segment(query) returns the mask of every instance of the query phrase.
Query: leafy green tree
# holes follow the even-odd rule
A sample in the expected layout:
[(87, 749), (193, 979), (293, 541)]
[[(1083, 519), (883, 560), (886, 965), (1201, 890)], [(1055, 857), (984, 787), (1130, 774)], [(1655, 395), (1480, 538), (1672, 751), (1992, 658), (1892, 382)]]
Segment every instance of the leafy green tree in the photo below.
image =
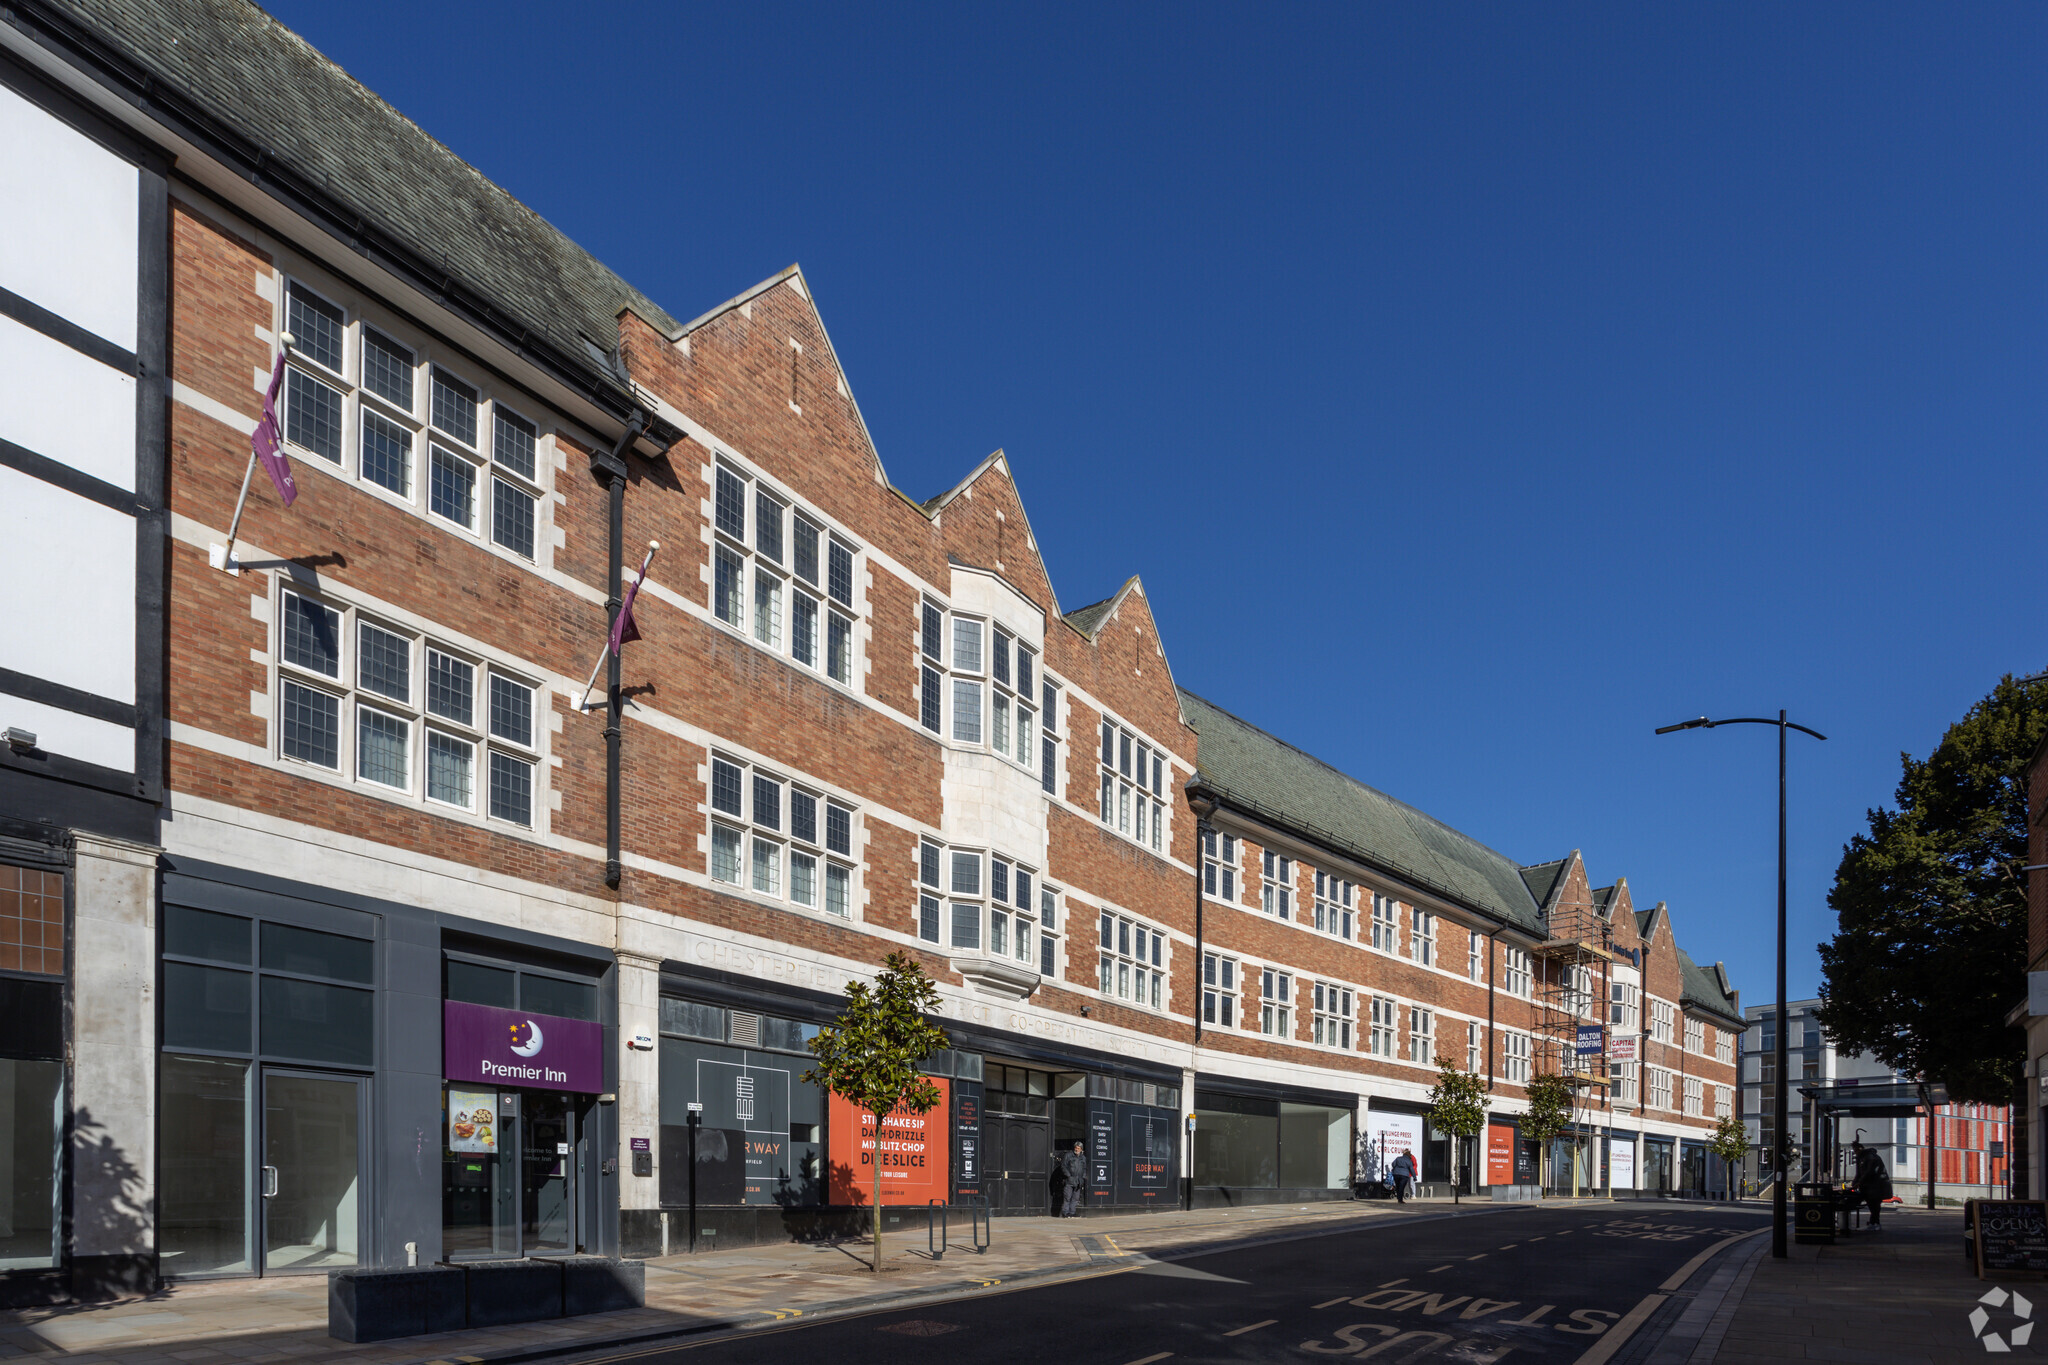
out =
[(1749, 1143), (1747, 1130), (1742, 1120), (1731, 1113), (1719, 1120), (1706, 1142), (1707, 1150), (1731, 1167), (1738, 1168), (1748, 1151)]
[(1896, 809), (1870, 809), (1867, 830), (1847, 844), (1828, 901), (1838, 917), (1838, 934), (1819, 948), (1823, 973), (1819, 1019), (1839, 1049), (1868, 1053), (1904, 1075), (1946, 1083), (1951, 1100), (2008, 1104), (2024, 1060), (2024, 1039), (2003, 1017), (2025, 993), (2027, 806), (2024, 765), (2048, 729), (2048, 683), (2006, 677), (1947, 732), (1927, 760), (1903, 754)]
[(1462, 1140), (1478, 1136), (1485, 1124), (1485, 1093), (1483, 1084), (1476, 1074), (1462, 1070), (1450, 1059), (1442, 1064), (1438, 1078), (1428, 1097), (1428, 1120), (1434, 1128), (1450, 1137), (1451, 1165), (1450, 1173), (1455, 1204), (1461, 1202), (1456, 1158)]
[[(1573, 1121), (1574, 1093), (1570, 1083), (1562, 1076), (1551, 1072), (1533, 1076), (1527, 1087), (1529, 1110), (1522, 1116), (1520, 1127), (1521, 1138), (1535, 1141), (1538, 1145), (1540, 1163), (1547, 1163), (1550, 1144), (1570, 1130)], [(1543, 1166), (1539, 1164), (1539, 1183), (1543, 1177)]]
[(820, 1084), (877, 1120), (877, 1145), (871, 1165), (873, 1174), (872, 1270), (879, 1273), (881, 1256), (881, 1199), (880, 1124), (894, 1112), (923, 1115), (941, 1103), (941, 1091), (920, 1070), (925, 1057), (948, 1046), (947, 1034), (927, 1018), (941, 1006), (935, 986), (912, 955), (899, 951), (890, 954), (872, 986), (854, 979), (845, 988), (846, 1004), (835, 1023), (822, 1029), (808, 1044), (815, 1062), (804, 1074), (805, 1083)]

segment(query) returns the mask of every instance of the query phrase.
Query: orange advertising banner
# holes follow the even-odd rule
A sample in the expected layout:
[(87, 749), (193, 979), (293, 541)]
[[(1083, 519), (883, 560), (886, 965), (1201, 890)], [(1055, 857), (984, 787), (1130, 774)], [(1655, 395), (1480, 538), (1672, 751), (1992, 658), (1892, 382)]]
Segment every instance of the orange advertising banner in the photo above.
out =
[(1502, 1125), (1489, 1125), (1487, 1149), (1487, 1184), (1507, 1186), (1515, 1184), (1515, 1129)]
[(878, 1132), (874, 1116), (833, 1093), (830, 1098), (829, 1169), (829, 1202), (838, 1205), (867, 1206), (871, 1202), (877, 1156), (881, 1164), (883, 1205), (923, 1205), (930, 1200), (949, 1198), (949, 1146), (950, 1082), (943, 1078), (928, 1078), (940, 1090), (940, 1103), (926, 1114), (914, 1115), (900, 1109), (890, 1114)]

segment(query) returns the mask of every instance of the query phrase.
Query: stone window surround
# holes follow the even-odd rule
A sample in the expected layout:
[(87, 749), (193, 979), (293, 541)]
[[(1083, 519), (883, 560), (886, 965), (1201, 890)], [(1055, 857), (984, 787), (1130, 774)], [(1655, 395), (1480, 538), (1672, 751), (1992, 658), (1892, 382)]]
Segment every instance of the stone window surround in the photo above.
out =
[[(513, 563), (531, 568), (551, 562), (551, 475), (556, 455), (550, 421), (535, 419), (533, 409), (507, 397), (491, 372), (454, 349), (421, 339), (425, 329), (370, 313), (339, 280), (324, 283), (299, 266), (273, 273), (273, 336), (287, 332), (292, 290), (301, 289), (342, 314), (344, 352), (340, 371), (314, 360), (302, 346), (293, 346), (287, 368), (339, 392), (341, 411), (338, 463), (290, 438), (290, 376), (279, 395), (281, 428), (296, 465), (315, 467), (393, 506), (400, 507)], [(366, 412), (406, 431), (411, 439), (409, 491), (401, 494), (364, 475), (360, 466)], [(413, 406), (409, 412), (363, 383), (364, 332), (367, 327), (412, 352)], [(473, 515), (467, 525), (431, 511), (435, 445), (470, 468), (475, 479)], [(433, 423), (433, 378), (438, 372), (477, 392), (477, 434), (469, 442)], [(495, 537), (496, 482), (502, 482), (517, 496), (531, 501), (533, 544), (531, 555), (507, 546)], [(534, 432), (533, 467), (531, 473), (494, 459), (495, 415), (500, 407)]]
[[(262, 604), (269, 647), (264, 656), (268, 689), (264, 762), (282, 771), (515, 837), (545, 839), (552, 806), (547, 774), (554, 765), (547, 743), (557, 723), (544, 670), (415, 615), (329, 582), (320, 582), (309, 571), (286, 569), (271, 574), (262, 596), (253, 596), (252, 605)], [(530, 825), (487, 816), (489, 757), (478, 764), (477, 803), (473, 811), (426, 798), (424, 777), (404, 791), (354, 777), (354, 697), (363, 690), (356, 685), (358, 620), (366, 616), (371, 624), (414, 639), (416, 659), (415, 702), (405, 706), (415, 728), (413, 767), (423, 772), (428, 714), (425, 705), (425, 645), (477, 666), (477, 715), (488, 715), (490, 670), (533, 690), (533, 742), (525, 748), (488, 737), (488, 721), (470, 727), (483, 754), (496, 744), (532, 765)], [(340, 767), (330, 768), (284, 755), (282, 713), (285, 680), (296, 675), (327, 694), (341, 696), (343, 713), (339, 731)], [(284, 601), (288, 591), (341, 613), (339, 678), (283, 664)], [(391, 704), (374, 693), (365, 693), (379, 709)]]

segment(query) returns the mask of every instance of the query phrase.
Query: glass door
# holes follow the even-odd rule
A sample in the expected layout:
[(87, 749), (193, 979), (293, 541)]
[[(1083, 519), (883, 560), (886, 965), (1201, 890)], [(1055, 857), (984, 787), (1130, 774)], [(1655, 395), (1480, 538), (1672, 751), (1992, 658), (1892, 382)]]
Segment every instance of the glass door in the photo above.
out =
[(522, 1253), (527, 1256), (573, 1253), (577, 1248), (575, 1211), (580, 1160), (574, 1095), (525, 1091), (518, 1129), (522, 1163), (521, 1215)]
[(357, 1265), (361, 1238), (362, 1081), (358, 1078), (265, 1069), (262, 1079), (263, 1090), (260, 1186), (264, 1272), (322, 1271)]

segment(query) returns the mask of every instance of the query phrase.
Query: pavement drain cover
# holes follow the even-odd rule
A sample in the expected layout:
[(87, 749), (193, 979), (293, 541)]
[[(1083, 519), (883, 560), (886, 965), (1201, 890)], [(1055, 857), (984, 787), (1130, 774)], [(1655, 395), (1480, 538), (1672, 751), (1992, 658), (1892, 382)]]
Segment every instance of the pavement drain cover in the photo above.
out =
[(935, 1337), (958, 1329), (958, 1325), (928, 1320), (907, 1320), (902, 1322), (882, 1326), (879, 1330), (907, 1336), (920, 1337)]

